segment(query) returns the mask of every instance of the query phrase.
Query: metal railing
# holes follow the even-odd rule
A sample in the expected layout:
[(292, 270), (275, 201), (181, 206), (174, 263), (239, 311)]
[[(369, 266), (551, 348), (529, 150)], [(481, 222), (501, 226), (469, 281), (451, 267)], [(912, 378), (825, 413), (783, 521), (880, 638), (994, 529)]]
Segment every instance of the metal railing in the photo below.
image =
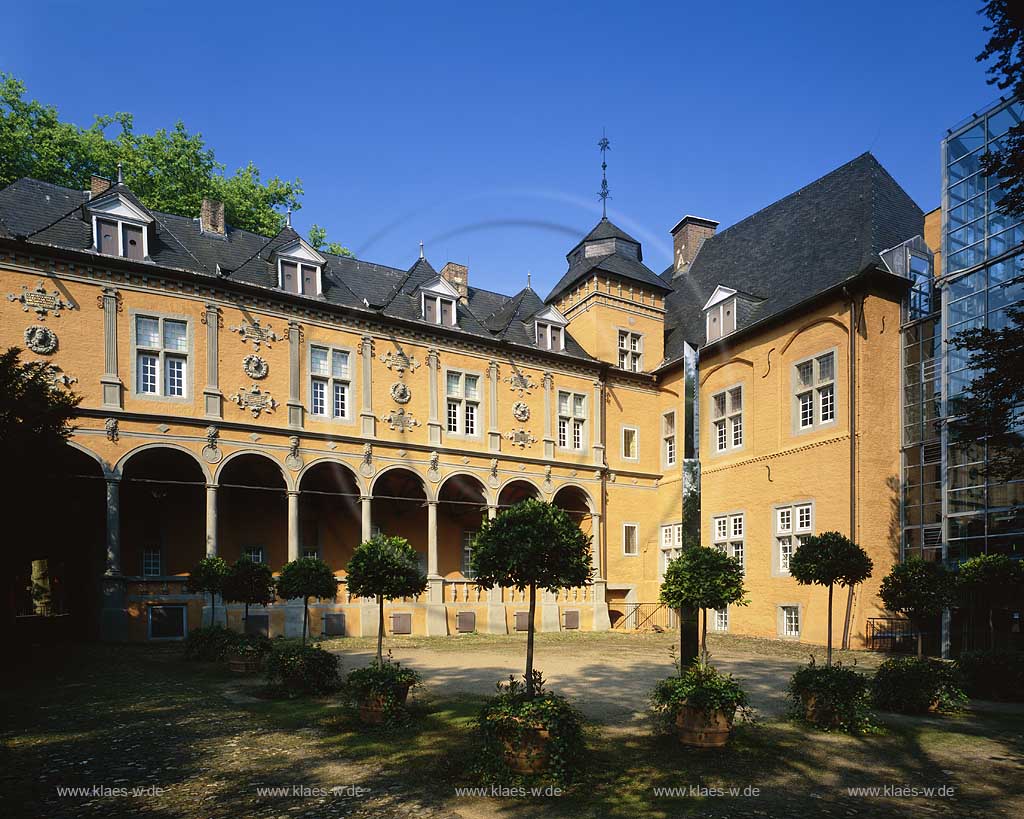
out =
[(676, 611), (661, 603), (611, 603), (608, 608), (613, 616), (618, 613), (612, 624), (613, 629), (625, 631), (646, 631), (674, 629), (678, 627), (678, 616)]

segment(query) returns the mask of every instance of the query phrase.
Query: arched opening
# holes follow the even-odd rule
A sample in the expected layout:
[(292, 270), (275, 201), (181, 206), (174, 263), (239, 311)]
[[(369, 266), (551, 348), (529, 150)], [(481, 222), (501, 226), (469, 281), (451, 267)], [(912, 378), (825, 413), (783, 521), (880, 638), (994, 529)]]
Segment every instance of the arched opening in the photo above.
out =
[(557, 506), (567, 512), (582, 530), (589, 534), (591, 530), (591, 506), (587, 494), (577, 486), (564, 486), (557, 491), (552, 500), (553, 505)]
[(536, 486), (525, 480), (513, 480), (504, 486), (499, 493), (498, 506), (502, 508), (508, 507), (520, 502), (528, 498), (540, 498), (540, 493)]
[(322, 462), (311, 465), (300, 478), (300, 555), (321, 558), (336, 572), (344, 570), (361, 538), (361, 514), (359, 485), (352, 470), (340, 462)]
[(253, 453), (245, 453), (234, 457), (224, 464), (218, 477), (218, 554), (229, 563), (236, 561), (244, 554), (257, 562), (267, 563), (273, 571), (279, 571), (287, 560), (287, 486), (280, 466), (268, 457)]
[(383, 472), (372, 485), (372, 532), (405, 537), (417, 552), (421, 571), (426, 573), (428, 566), (428, 515), (426, 507), (427, 496), (423, 480), (413, 471), (401, 467)]
[(127, 576), (156, 577), (187, 574), (205, 555), (205, 474), (195, 458), (184, 451), (169, 447), (151, 447), (131, 455), (123, 466), (120, 490), (121, 514), (121, 572)]
[(473, 476), (458, 474), (447, 478), (441, 487), (438, 497), (438, 570), (442, 576), (452, 578), (473, 578), (470, 565), (471, 543), (487, 516), (487, 501), (483, 484)]

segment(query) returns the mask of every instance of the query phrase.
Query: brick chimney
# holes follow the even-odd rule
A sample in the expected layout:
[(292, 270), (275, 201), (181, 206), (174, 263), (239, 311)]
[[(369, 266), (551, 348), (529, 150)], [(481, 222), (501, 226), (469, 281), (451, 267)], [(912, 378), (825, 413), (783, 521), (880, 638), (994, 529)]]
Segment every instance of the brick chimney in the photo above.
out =
[(686, 214), (671, 230), (674, 242), (674, 275), (679, 275), (686, 272), (704, 241), (715, 234), (719, 222), (705, 218)]
[(224, 236), (226, 232), (224, 214), (225, 209), (222, 201), (204, 198), (201, 207), (200, 220), (201, 232)]
[(465, 302), (468, 297), (468, 267), (463, 265), (452, 262), (447, 262), (441, 270), (440, 275), (459, 292), (461, 301)]
[(94, 174), (91, 176), (90, 187), (90, 199), (99, 196), (111, 187), (111, 180)]

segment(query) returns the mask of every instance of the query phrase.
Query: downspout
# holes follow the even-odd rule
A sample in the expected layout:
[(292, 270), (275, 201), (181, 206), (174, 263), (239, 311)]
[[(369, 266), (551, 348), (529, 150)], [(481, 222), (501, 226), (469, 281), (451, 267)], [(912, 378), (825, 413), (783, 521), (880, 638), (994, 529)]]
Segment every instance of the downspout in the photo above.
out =
[[(856, 401), (857, 367), (857, 332), (862, 315), (858, 315), (856, 299), (848, 288), (844, 286), (843, 291), (849, 302), (849, 342), (848, 381), (848, 409), (850, 440), (850, 477), (850, 495), (849, 499), (850, 519), (849, 525), (850, 539), (857, 543), (857, 406)], [(854, 586), (849, 586), (842, 643), (843, 649), (848, 649), (853, 606)]]
[(604, 455), (600, 471), (600, 485), (599, 500), (601, 519), (601, 552), (600, 556), (601, 570), (607, 588), (608, 572), (608, 546), (607, 539), (608, 527), (607, 504), (607, 477), (608, 473), (607, 444), (607, 390), (608, 368), (606, 364), (600, 372), (601, 387), (600, 391), (601, 409), (600, 441)]

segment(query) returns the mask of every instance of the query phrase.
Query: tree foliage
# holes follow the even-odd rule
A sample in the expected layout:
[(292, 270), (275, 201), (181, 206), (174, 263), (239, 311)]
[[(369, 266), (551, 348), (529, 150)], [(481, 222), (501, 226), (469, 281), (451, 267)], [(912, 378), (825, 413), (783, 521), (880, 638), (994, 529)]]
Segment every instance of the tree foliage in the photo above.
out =
[(327, 240), (327, 229), (316, 223), (313, 223), (309, 230), (309, 243), (317, 250), (324, 250), (328, 253), (336, 255), (350, 257), (353, 255), (349, 249), (345, 247), (339, 242)]
[(114, 179), (120, 162), (124, 183), (151, 209), (194, 218), (198, 216), (204, 196), (224, 201), (226, 220), (231, 226), (273, 236), (284, 224), (283, 208), (300, 209), (303, 190), (301, 180), (283, 180), (276, 176), (263, 182), (259, 168), (250, 162), (229, 176), (199, 133), (190, 133), (181, 121), (147, 135), (136, 131), (132, 114), (123, 112), (98, 116), (87, 129), (61, 120), (56, 107), (25, 98), (27, 87), (12, 75), (0, 72), (0, 188), (26, 176), (80, 190), (88, 188), (92, 174)]
[(984, 604), (988, 612), (989, 649), (995, 649), (995, 632), (992, 612), (999, 609), (1018, 608), (1024, 595), (1024, 564), (1005, 555), (999, 554), (983, 554), (969, 559), (959, 566), (956, 576), (956, 583), (964, 602), (969, 605), (974, 602), (979, 601)]
[(275, 599), (275, 583), (271, 570), (266, 564), (254, 562), (245, 555), (231, 566), (223, 581), (222, 594), (224, 602), (245, 603), (245, 618), (248, 618), (249, 605), (267, 605)]
[(533, 668), (534, 622), (536, 606), (536, 589), (541, 588), (552, 592), (590, 584), (592, 576), (591, 536), (582, 532), (565, 511), (551, 504), (534, 499), (527, 499), (499, 513), (495, 518), (484, 523), (473, 542), (471, 561), (478, 585), (512, 587), (522, 590), (529, 589), (529, 622), (527, 635), (526, 684), (528, 698), (536, 692)]
[(187, 590), (192, 593), (209, 593), (211, 602), (211, 626), (215, 625), (216, 595), (222, 592), (224, 582), (229, 570), (227, 563), (221, 558), (217, 556), (206, 556), (190, 572), (186, 585)]
[(917, 629), (918, 656), (922, 654), (922, 629), (926, 620), (941, 614), (943, 610), (954, 603), (954, 581), (949, 571), (940, 562), (926, 561), (919, 558), (911, 558), (904, 562), (895, 564), (888, 575), (882, 581), (879, 592), (879, 596), (889, 611), (907, 616)]
[(382, 649), (384, 625), (384, 600), (420, 595), (427, 588), (427, 578), (419, 569), (417, 553), (405, 538), (380, 534), (357, 546), (347, 567), (347, 585), (349, 593), (361, 597), (378, 597), (379, 613), (377, 654), (378, 665), (383, 663)]
[(320, 559), (309, 557), (303, 557), (285, 564), (277, 581), (277, 592), (283, 599), (302, 599), (304, 607), (302, 640), (304, 645), (308, 627), (308, 608), (310, 598), (325, 599), (334, 599), (337, 593), (338, 581), (328, 565)]

